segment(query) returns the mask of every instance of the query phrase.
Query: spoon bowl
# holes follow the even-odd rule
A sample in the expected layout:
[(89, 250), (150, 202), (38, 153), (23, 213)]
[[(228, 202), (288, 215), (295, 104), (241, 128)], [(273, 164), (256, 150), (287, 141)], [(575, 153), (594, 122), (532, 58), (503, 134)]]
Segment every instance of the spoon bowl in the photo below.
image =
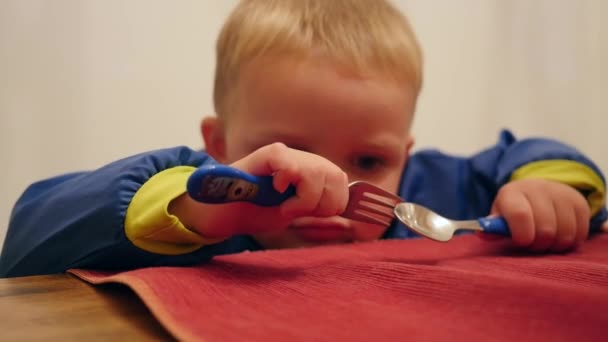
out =
[(421, 205), (408, 202), (403, 202), (396, 205), (393, 210), (396, 217), (409, 228), (423, 236), (436, 241), (445, 242), (449, 241), (457, 230), (467, 230), (484, 232), (506, 236), (510, 236), (510, 232), (507, 223), (502, 217), (482, 218), (471, 220), (450, 220)]

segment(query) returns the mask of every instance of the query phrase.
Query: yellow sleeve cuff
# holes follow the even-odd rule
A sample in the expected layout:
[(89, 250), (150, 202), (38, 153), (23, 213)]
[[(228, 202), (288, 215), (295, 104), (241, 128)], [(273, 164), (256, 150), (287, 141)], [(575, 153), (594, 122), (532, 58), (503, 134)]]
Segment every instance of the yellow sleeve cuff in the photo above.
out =
[(515, 180), (533, 178), (538, 178), (556, 181), (573, 187), (579, 190), (585, 195), (590, 207), (592, 215), (596, 214), (605, 206), (606, 187), (601, 177), (593, 169), (586, 165), (581, 163), (569, 160), (545, 160), (529, 163), (519, 168), (511, 175), (511, 181)]
[(132, 199), (126, 213), (125, 226), (125, 232), (127, 237), (135, 246), (152, 253), (171, 255), (183, 254), (195, 251), (203, 246), (221, 241), (222, 239), (213, 239), (205, 238), (197, 233), (186, 228), (176, 216), (169, 214), (168, 207), (170, 202), (186, 192), (187, 179), (196, 168), (188, 166), (177, 166), (163, 171), (153, 176), (141, 186)]

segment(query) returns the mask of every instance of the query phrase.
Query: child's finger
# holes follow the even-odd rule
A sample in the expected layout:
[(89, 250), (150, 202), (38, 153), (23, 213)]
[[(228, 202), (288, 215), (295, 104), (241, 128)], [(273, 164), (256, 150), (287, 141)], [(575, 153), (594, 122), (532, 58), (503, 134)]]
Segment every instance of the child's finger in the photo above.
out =
[(318, 204), (318, 206), (313, 214), (317, 216), (327, 217), (342, 214), (346, 208), (349, 196), (348, 187), (348, 178), (344, 172), (336, 168), (333, 172), (331, 172), (326, 176), (325, 185), (322, 195)]
[(325, 188), (325, 178), (323, 174), (317, 175), (317, 172), (313, 172), (309, 170), (306, 174), (302, 175), (300, 181), (294, 184), (296, 187), (296, 195), (281, 204), (281, 213), (288, 217), (294, 217), (312, 214), (318, 207)]
[(535, 239), (534, 218), (531, 205), (525, 195), (519, 191), (509, 191), (504, 187), (499, 193), (494, 204), (496, 213), (504, 217), (507, 222), (508, 222), (514, 244), (521, 247), (526, 247), (531, 245)]
[(273, 177), (273, 185), (276, 191), (283, 193), (290, 185), (295, 185), (296, 189), (302, 180), (301, 171), (295, 166), (292, 167), (286, 167), (278, 171), (274, 172)]
[(577, 235), (577, 217), (575, 209), (569, 201), (562, 201), (554, 200), (555, 213), (556, 217), (556, 235), (551, 250), (557, 252), (563, 252), (572, 248), (576, 245)]
[(589, 223), (591, 214), (590, 209), (585, 199), (584, 201), (580, 201), (574, 205), (574, 212), (576, 219), (576, 244), (580, 244), (584, 242), (588, 238), (589, 230)]
[(292, 158), (289, 158), (289, 148), (285, 145), (281, 143), (274, 143), (262, 147), (230, 165), (232, 166), (258, 176), (265, 176), (272, 175), (275, 171), (293, 168), (295, 165)]
[(554, 244), (557, 234), (557, 227), (556, 206), (553, 199), (543, 193), (527, 193), (526, 195), (529, 200), (534, 218), (535, 238), (534, 242), (531, 246), (530, 249), (534, 251), (541, 252), (549, 250)]

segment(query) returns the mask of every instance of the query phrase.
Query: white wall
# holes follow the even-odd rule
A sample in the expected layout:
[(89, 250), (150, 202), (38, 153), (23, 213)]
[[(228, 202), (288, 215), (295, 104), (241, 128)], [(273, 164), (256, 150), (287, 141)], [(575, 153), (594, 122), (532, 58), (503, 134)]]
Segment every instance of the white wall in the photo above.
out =
[[(198, 124), (202, 116), (212, 112), (211, 95), (214, 40), (223, 19), (236, 1), (162, 0), (0, 0), (0, 159), (4, 168), (0, 180), (0, 244), (3, 237), (10, 210), (17, 197), (30, 182), (64, 172), (94, 168), (120, 157), (150, 149), (181, 144), (201, 147)], [(608, 3), (601, 0), (459, 0), (404, 0), (395, 2), (408, 13), (419, 35), (426, 53), (426, 78), (415, 126), (418, 146), (434, 146), (456, 153), (471, 153), (493, 143), (500, 127), (511, 127), (519, 136), (542, 135), (556, 137), (575, 145), (594, 158), (603, 169), (608, 170), (608, 154), (602, 152), (603, 134), (608, 126), (608, 72), (605, 62), (608, 58)]]
[(604, 170), (608, 170), (608, 154), (604, 152), (603, 135), (608, 129), (608, 2), (600, 0), (457, 0), (405, 0), (399, 2), (406, 8), (418, 32), (426, 53), (427, 68), (426, 83), (418, 113), (416, 131), (421, 145), (437, 145), (456, 152), (470, 152), (492, 141), (499, 127), (511, 127), (518, 136), (541, 135), (555, 137), (577, 146), (599, 163)]

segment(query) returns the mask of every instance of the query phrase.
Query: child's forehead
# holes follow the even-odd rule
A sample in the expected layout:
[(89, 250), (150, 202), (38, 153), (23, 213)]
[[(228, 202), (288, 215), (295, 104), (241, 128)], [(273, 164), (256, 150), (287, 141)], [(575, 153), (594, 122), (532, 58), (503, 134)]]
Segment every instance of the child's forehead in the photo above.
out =
[(330, 125), (343, 127), (345, 121), (354, 121), (352, 129), (360, 130), (363, 135), (365, 129), (379, 126), (378, 121), (383, 120), (394, 123), (401, 122), (404, 129), (413, 110), (416, 96), (413, 86), (399, 82), (395, 82), (387, 77), (370, 71), (370, 75), (365, 75), (331, 62), (323, 63), (318, 60), (304, 61), (282, 57), (281, 59), (273, 58), (250, 64), (244, 71), (238, 86), (233, 88), (233, 102), (238, 116), (252, 125), (263, 122), (265, 127), (255, 127), (270, 130), (274, 127), (283, 127), (279, 121), (293, 122), (297, 127), (284, 127), (290, 130), (318, 130), (324, 126)]
[[(332, 73), (346, 79), (365, 81), (374, 80), (384, 83), (392, 83), (400, 86), (407, 85), (416, 88), (416, 81), (399, 73), (392, 72), (383, 67), (372, 62), (364, 63), (357, 61), (325, 55), (322, 52), (314, 51), (309, 52), (293, 53), (271, 54), (259, 56), (243, 64), (239, 68), (238, 74), (236, 81), (241, 81), (245, 76), (250, 81), (249, 86), (257, 86), (257, 81), (266, 79), (269, 77), (275, 77), (278, 73), (282, 76), (291, 74), (302, 73), (316, 75)], [(290, 77), (282, 77), (284, 81), (290, 81)]]
[(417, 94), (412, 83), (408, 80), (400, 80), (372, 67), (364, 69), (358, 69), (330, 59), (320, 58), (305, 58), (286, 56), (270, 56), (252, 61), (244, 67), (232, 92), (240, 98), (232, 98), (237, 102), (246, 101), (248, 105), (254, 105), (263, 101), (279, 105), (284, 104), (290, 100), (295, 100), (298, 106), (309, 108), (315, 105), (354, 105), (359, 104), (360, 108), (350, 108), (349, 111), (364, 109), (374, 105), (381, 106), (395, 106), (394, 102), (403, 102), (403, 97), (408, 97), (408, 103), (416, 98)]

